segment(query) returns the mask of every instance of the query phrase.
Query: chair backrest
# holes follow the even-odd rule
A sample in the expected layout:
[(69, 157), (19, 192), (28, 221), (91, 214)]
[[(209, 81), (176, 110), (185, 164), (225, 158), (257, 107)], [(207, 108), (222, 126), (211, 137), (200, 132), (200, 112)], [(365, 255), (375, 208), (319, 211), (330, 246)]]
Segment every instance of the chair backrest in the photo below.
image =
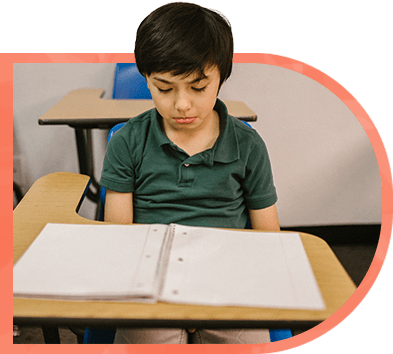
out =
[[(100, 190), (100, 202), (99, 217), (99, 221), (104, 221), (104, 213), (106, 194), (106, 189), (105, 187), (101, 187)], [(127, 122), (121, 122), (123, 123), (119, 123), (110, 129), (108, 136), (107, 142), (108, 144), (110, 140), (115, 133), (123, 127), (126, 123)]]
[(152, 98), (145, 79), (139, 72), (137, 68), (135, 63), (117, 63), (115, 70), (113, 92), (113, 99), (150, 99)]

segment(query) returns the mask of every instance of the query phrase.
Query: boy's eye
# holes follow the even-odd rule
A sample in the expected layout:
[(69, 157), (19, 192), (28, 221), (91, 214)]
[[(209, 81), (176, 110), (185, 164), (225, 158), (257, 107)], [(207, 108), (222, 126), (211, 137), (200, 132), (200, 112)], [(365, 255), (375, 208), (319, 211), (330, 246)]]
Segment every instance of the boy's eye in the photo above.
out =
[(166, 93), (172, 90), (171, 88), (169, 89), (161, 89), (157, 87), (157, 90), (158, 88), (159, 92)]
[[(198, 88), (192, 87), (192, 91), (193, 90), (197, 92), (203, 92), (206, 88), (208, 86), (204, 86), (206, 87)], [(173, 88), (166, 89), (162, 89), (158, 87), (156, 88), (160, 91), (159, 92), (163, 93), (167, 93), (171, 91), (172, 89)]]
[(206, 88), (206, 85), (205, 87), (199, 88), (193, 88), (195, 87), (191, 88), (195, 91), (199, 92), (203, 92)]

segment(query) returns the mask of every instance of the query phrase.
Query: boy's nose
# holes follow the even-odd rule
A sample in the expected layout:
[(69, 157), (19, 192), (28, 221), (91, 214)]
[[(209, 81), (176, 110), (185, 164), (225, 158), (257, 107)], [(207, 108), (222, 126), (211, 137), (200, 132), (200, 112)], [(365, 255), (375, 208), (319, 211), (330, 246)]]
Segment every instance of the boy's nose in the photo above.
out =
[(175, 104), (175, 108), (179, 111), (182, 112), (184, 112), (190, 109), (191, 107), (191, 101), (189, 96), (185, 93), (179, 93), (176, 98)]

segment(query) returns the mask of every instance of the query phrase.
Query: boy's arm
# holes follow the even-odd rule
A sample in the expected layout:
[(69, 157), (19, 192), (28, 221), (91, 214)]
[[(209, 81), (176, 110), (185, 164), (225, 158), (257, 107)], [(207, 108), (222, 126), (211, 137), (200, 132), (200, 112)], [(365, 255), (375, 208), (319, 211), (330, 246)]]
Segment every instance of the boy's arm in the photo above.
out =
[(250, 208), (249, 212), (251, 224), (252, 229), (255, 229), (265, 231), (280, 231), (279, 221), (276, 206), (275, 204), (271, 206), (263, 209), (251, 210)]
[(107, 189), (106, 193), (105, 208), (105, 221), (117, 223), (128, 224), (133, 222), (133, 193), (121, 193), (112, 191)]

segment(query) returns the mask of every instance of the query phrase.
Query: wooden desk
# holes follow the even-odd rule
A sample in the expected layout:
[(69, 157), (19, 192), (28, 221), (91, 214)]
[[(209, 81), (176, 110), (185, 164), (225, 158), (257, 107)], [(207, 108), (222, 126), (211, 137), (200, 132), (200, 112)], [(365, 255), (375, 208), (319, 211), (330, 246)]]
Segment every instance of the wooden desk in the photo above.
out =
[[(227, 307), (184, 305), (162, 303), (152, 304), (106, 302), (91, 301), (87, 302), (14, 299), (13, 306), (14, 320), (16, 324), (69, 326), (73, 325), (84, 326), (99, 326), (114, 327), (118, 326), (155, 327), (164, 326), (190, 328), (198, 327), (207, 328), (252, 328), (310, 328), (325, 320), (340, 308), (356, 290), (355, 286), (325, 241), (315, 236), (299, 233), (327, 307), (324, 311), (306, 310), (292, 310), (261, 308)], [(70, 173), (55, 173), (41, 178), (34, 184), (14, 211), (14, 236), (13, 263), (17, 261), (37, 236), (47, 223), (99, 224), (100, 222), (85, 219), (77, 215), (76, 211), (87, 188), (89, 177)]]
[[(54, 106), (41, 116), (38, 121), (40, 125), (68, 125), (74, 128), (78, 152), (79, 168), (81, 174), (86, 174), (91, 177), (92, 184), (97, 191), (88, 190), (87, 197), (91, 200), (97, 203), (100, 189), (99, 185), (94, 176), (94, 167), (92, 149), (91, 129), (109, 129), (119, 123), (124, 122), (154, 107), (153, 100), (133, 99), (101, 99), (104, 93), (104, 89), (81, 89), (72, 91), (68, 94)], [(242, 120), (247, 121), (256, 121), (257, 115), (241, 101), (223, 101), (227, 106), (229, 114)]]

